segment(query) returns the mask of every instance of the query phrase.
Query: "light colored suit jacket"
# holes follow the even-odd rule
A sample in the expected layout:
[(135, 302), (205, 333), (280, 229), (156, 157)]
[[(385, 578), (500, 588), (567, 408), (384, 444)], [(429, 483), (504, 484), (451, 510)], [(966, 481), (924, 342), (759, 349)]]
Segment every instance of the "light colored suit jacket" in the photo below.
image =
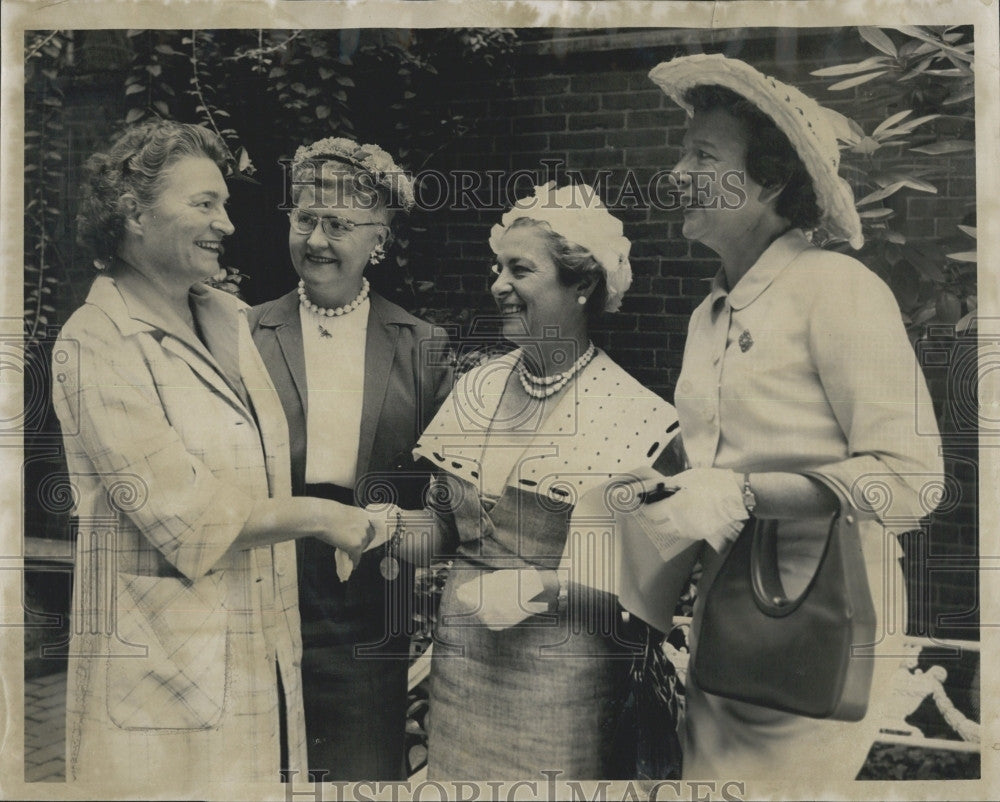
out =
[(278, 671), (284, 692), (290, 769), (305, 770), (305, 738), (299, 672), (301, 657), (294, 543), (238, 551), (230, 549), (259, 498), (288, 496), (291, 488), (287, 429), (278, 399), (250, 337), (242, 301), (201, 284), (191, 290), (191, 303), (204, 343), (160, 312), (162, 301), (147, 282), (130, 273), (119, 278), (97, 277), (84, 305), (67, 322), (53, 351), (53, 401), (62, 427), (77, 516), (77, 554), (73, 598), (67, 707), (67, 777), (116, 780), (145, 788), (157, 783), (278, 781), (280, 745)]

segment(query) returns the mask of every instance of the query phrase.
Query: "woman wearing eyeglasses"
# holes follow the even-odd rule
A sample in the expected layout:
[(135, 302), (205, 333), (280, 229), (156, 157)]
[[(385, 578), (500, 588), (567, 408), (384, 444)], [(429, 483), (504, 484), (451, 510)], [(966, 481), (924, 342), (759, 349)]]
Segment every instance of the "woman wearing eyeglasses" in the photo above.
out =
[[(381, 148), (341, 138), (328, 138), (298, 149), (291, 165), (290, 257), (300, 281), (290, 293), (253, 309), (250, 319), (253, 336), (281, 399), (290, 429), (293, 493), (362, 504), (372, 499), (370, 490), (391, 486), (398, 503), (421, 505), (422, 479), (404, 468), (411, 465), (409, 451), (451, 387), (446, 341), (434, 341), (431, 327), (371, 290), (364, 269), (383, 260), (392, 238), (393, 216), (414, 206), (412, 181)], [(405, 779), (404, 748), (409, 606), (413, 572), (380, 574), (380, 550), (369, 551), (345, 582), (337, 576), (333, 549), (313, 538), (299, 542), (299, 574), (304, 653), (302, 671), (310, 770), (320, 780)]]

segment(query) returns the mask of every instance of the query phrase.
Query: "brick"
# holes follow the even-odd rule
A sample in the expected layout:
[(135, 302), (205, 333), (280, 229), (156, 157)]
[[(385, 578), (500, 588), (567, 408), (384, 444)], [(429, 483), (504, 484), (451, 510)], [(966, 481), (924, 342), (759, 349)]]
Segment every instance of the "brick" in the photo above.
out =
[(675, 278), (652, 278), (650, 290), (653, 293), (670, 297), (676, 297), (680, 296), (680, 280)]
[(617, 131), (625, 125), (625, 115), (619, 112), (596, 112), (598, 113), (571, 114), (568, 120), (570, 131), (604, 130)]
[(663, 96), (661, 92), (654, 90), (652, 91), (606, 94), (601, 97), (601, 108), (611, 110), (646, 110), (660, 108), (663, 101)]
[(539, 95), (551, 95), (564, 92), (569, 88), (570, 82), (568, 76), (537, 76), (533, 77), (520, 79), (515, 82), (515, 92), (517, 96), (525, 97)]
[(666, 129), (683, 127), (685, 117), (683, 110), (632, 110), (627, 113), (627, 123), (628, 127), (640, 128), (661, 127)]
[(652, 280), (650, 276), (646, 275), (637, 275), (634, 270), (632, 283), (629, 289), (629, 295), (642, 296), (651, 294), (651, 284)]
[(628, 148), (625, 152), (625, 166), (658, 166), (668, 170), (675, 162), (671, 150), (666, 147), (645, 147)]
[(570, 82), (570, 90), (574, 92), (617, 91), (628, 89), (629, 79), (628, 73), (616, 72), (605, 72), (597, 74), (574, 75)]
[(517, 133), (509, 136), (502, 136), (494, 138), (494, 146), (498, 152), (516, 153), (545, 148), (549, 145), (549, 134), (543, 133), (530, 134), (522, 133)]
[(581, 133), (548, 134), (550, 146), (555, 149), (580, 150), (590, 150), (604, 147), (607, 135), (602, 132), (596, 132), (590, 133), (585, 132)]
[(663, 147), (666, 143), (666, 133), (663, 129), (652, 128), (648, 129), (635, 129), (619, 130), (608, 134), (608, 144), (615, 147), (629, 148), (644, 147)]
[(550, 96), (545, 98), (545, 111), (552, 113), (575, 112), (586, 112), (597, 111), (600, 106), (600, 97), (594, 94), (589, 95), (576, 95)]
[(572, 153), (572, 160), (567, 162), (569, 169), (586, 169), (615, 168), (623, 166), (623, 153), (620, 149), (605, 148), (598, 150)]
[(491, 115), (498, 118), (514, 118), (524, 116), (542, 114), (545, 109), (545, 100), (541, 97), (526, 97), (522, 97), (498, 99), (491, 101), (490, 108)]
[(545, 115), (547, 116), (527, 117), (519, 117), (514, 123), (514, 134), (518, 135), (522, 133), (553, 132), (561, 132), (567, 130), (567, 117), (564, 115)]

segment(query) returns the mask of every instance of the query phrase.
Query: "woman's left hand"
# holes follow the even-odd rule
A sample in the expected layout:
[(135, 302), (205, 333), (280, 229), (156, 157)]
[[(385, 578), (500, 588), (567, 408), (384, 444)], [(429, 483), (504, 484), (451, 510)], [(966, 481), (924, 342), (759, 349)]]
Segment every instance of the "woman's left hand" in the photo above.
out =
[[(640, 512), (654, 528), (660, 530), (666, 538), (704, 539), (717, 551), (736, 538), (749, 516), (743, 501), (741, 476), (734, 471), (717, 468), (694, 468), (669, 477), (668, 484), (678, 489), (667, 498), (641, 506)], [(654, 491), (659, 481), (644, 478), (643, 489), (649, 492)], [(659, 482), (665, 481), (661, 475)]]

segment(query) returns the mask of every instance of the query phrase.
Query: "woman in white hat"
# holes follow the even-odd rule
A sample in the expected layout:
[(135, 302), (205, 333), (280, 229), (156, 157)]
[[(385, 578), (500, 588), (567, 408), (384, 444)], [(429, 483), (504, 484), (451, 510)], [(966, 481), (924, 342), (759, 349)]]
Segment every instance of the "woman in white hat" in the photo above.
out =
[[(813, 246), (807, 233), (819, 226), (858, 249), (864, 241), (850, 188), (838, 175), (839, 155), (835, 133), (839, 118), (794, 88), (763, 75), (743, 62), (716, 55), (696, 55), (661, 63), (649, 76), (691, 115), (674, 177), (684, 216), (683, 235), (714, 250), (723, 262), (708, 295), (692, 315), (675, 398), (690, 469), (675, 476), (676, 494), (643, 508), (660, 536), (690, 536), (708, 541), (704, 586), (753, 511), (758, 517), (784, 519), (777, 556), (785, 592), (794, 599), (805, 588), (817, 564), (838, 499), (825, 481), (850, 490), (861, 499), (882, 488), (886, 502), (862, 531), (870, 583), (880, 620), (878, 656), (904, 628), (905, 603), (884, 588), (903, 585), (897, 564), (898, 540), (880, 524), (891, 521), (899, 533), (933, 510), (926, 489), (940, 488), (942, 471), (937, 432), (918, 432), (917, 413), (933, 421), (933, 409), (891, 291), (857, 259)], [(884, 675), (891, 674), (895, 660), (876, 660), (869, 712), (863, 723), (844, 723), (802, 717), (705, 693), (694, 674), (688, 679), (684, 775), (690, 777), (854, 779), (876, 732)], [(706, 587), (700, 588), (691, 635), (692, 655), (697, 653)], [(803, 470), (822, 474), (823, 481), (804, 476)]]
[[(588, 327), (595, 315), (617, 310), (632, 278), (622, 223), (611, 215), (589, 187), (546, 185), (510, 210), (492, 230), (490, 245), (496, 255), (492, 292), (503, 319), (503, 336), (520, 347), (463, 375), (413, 452), (431, 463), (439, 473), (425, 551), (420, 555), (420, 514), (407, 513), (403, 555), (423, 562), (431, 555), (451, 554), (453, 561), (440, 605), (430, 686), (429, 777), (480, 780), (540, 779), (546, 769), (574, 779), (620, 778), (632, 772), (614, 758), (618, 713), (624, 699), (632, 645), (623, 632), (615, 595), (577, 557), (589, 547), (603, 548), (607, 523), (590, 517), (582, 530), (569, 519), (588, 490), (595, 489), (600, 502), (609, 477), (654, 462), (672, 438), (677, 419), (671, 406), (639, 384), (590, 341)], [(578, 544), (569, 574), (560, 566), (568, 542)]]

